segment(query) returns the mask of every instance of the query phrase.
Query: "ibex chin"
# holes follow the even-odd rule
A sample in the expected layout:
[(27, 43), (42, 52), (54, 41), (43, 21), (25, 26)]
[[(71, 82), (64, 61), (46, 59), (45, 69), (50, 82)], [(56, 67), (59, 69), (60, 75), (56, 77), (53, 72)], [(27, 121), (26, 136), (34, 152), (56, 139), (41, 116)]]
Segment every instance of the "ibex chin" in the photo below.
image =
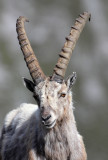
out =
[(29, 21), (23, 17), (18, 17), (16, 25), (16, 29), (18, 36), (19, 43), (25, 59), (26, 63), (31, 75), (33, 82), (25, 78), (24, 79), (24, 83), (27, 88), (32, 92), (35, 99), (38, 105), (22, 103), (19, 108), (13, 110), (7, 114), (3, 127), (0, 140), (0, 152), (1, 160), (86, 160), (87, 157), (82, 137), (77, 130), (76, 123), (74, 118), (73, 109), (73, 103), (71, 89), (76, 79), (76, 74), (75, 72), (65, 80), (64, 79), (65, 74), (67, 66), (69, 62), (71, 55), (79, 36), (85, 25), (88, 19), (90, 19), (90, 14), (86, 12), (83, 13), (78, 16), (80, 17), (76, 19), (75, 25), (71, 27), (70, 36), (66, 37), (66, 41), (59, 55), (58, 63), (55, 66), (52, 76), (46, 77), (43, 72), (39, 65), (38, 61), (32, 49), (29, 41), (26, 34), (24, 26), (24, 22)]

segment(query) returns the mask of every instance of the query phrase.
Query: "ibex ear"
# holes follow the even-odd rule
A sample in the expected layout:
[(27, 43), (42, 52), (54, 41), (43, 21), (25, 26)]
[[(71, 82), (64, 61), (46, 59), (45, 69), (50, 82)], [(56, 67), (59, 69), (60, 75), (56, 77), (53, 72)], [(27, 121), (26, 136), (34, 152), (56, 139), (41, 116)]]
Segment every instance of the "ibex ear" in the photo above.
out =
[(69, 89), (73, 88), (72, 87), (72, 84), (73, 86), (76, 81), (77, 75), (76, 77), (76, 72), (72, 72), (74, 73), (68, 77), (66, 81), (66, 84)]
[(23, 82), (25, 87), (27, 87), (27, 89), (29, 89), (32, 93), (34, 90), (35, 84), (31, 81), (25, 78), (23, 78)]

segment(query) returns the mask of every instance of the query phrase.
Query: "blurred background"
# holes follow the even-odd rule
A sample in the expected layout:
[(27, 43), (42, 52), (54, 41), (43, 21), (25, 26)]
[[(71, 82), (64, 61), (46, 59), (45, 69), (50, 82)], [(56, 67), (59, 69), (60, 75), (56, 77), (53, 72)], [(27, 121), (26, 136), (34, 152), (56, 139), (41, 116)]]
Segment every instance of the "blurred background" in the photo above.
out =
[(108, 96), (108, 0), (58, 0), (12, 0), (0, 0), (0, 128), (2, 127), (3, 121), (7, 113), (14, 108), (18, 107), (21, 103), (25, 102), (30, 103), (36, 103), (32, 97), (32, 94), (23, 86), (22, 77), (25, 77), (31, 79), (29, 72), (23, 59), (23, 56), (18, 43), (16, 31), (16, 19), (21, 15), (29, 18), (30, 22), (26, 24), (26, 28), (27, 34), (38, 59), (42, 68), (47, 75), (51, 75), (56, 62), (58, 58), (58, 54), (60, 51), (65, 41), (65, 37), (69, 35), (70, 28), (74, 23), (79, 14), (85, 11), (90, 12), (92, 16), (91, 21), (87, 23), (78, 41), (69, 64), (66, 76), (70, 75), (73, 71), (77, 71), (77, 81), (73, 88), (73, 98), (75, 109), (74, 113), (75, 113), (78, 128), (79, 132), (83, 135), (87, 151), (88, 156), (88, 160), (108, 160), (108, 99), (107, 94)]

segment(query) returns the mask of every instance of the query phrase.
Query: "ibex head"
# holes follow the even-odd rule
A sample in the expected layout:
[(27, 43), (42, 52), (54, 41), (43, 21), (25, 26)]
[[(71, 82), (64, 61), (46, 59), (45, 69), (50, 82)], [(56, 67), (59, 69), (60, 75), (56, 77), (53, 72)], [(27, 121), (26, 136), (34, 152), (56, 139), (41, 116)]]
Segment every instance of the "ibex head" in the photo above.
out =
[(27, 23), (27, 19), (23, 17), (19, 17), (17, 20), (16, 29), (17, 30), (19, 43), (25, 59), (26, 63), (31, 75), (33, 82), (25, 78), (24, 77), (24, 82), (27, 88), (32, 92), (33, 92), (33, 95), (37, 102), (40, 109), (41, 120), (43, 124), (46, 128), (53, 128), (56, 123), (60, 123), (63, 119), (67, 118), (68, 120), (69, 110), (70, 110), (72, 105), (71, 106), (72, 101), (71, 88), (74, 83), (76, 79), (76, 74), (75, 72), (65, 80), (64, 79), (65, 74), (71, 55), (77, 41), (80, 35), (80, 34), (84, 27), (87, 20), (90, 19), (90, 14), (86, 12), (84, 12), (84, 13), (80, 15), (78, 19), (77, 18), (74, 27), (73, 25), (70, 34), (67, 38), (66, 36), (66, 41), (59, 55), (59, 58), (53, 72), (53, 75), (49, 77), (46, 77), (43, 72), (39, 65), (38, 61), (31, 47), (30, 43), (28, 39), (25, 31), (24, 24), (25, 20)]

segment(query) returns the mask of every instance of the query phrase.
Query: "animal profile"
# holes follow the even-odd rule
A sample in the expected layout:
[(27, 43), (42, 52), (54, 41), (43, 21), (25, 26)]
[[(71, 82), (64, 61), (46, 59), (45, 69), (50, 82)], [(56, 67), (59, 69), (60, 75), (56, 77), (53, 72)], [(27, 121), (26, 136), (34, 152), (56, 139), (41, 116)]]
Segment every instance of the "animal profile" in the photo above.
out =
[(24, 84), (32, 93), (37, 103), (38, 104), (29, 104), (25, 103), (21, 104), (18, 108), (13, 110), (8, 113), (5, 119), (2, 130), (0, 140), (0, 160), (86, 160), (87, 156), (82, 136), (81, 136), (77, 130), (76, 123), (73, 112), (73, 102), (71, 89), (76, 79), (76, 73), (74, 72), (65, 80), (64, 78), (68, 64), (70, 59), (76, 43), (88, 19), (90, 19), (90, 14), (87, 12), (83, 12), (85, 13), (79, 15), (75, 22), (75, 25), (71, 27), (71, 31), (68, 37), (66, 37), (66, 41), (59, 55), (58, 61), (54, 68), (52, 75), (48, 77), (44, 74), (34, 53), (32, 49), (29, 41), (27, 37), (24, 25), (24, 22), (28, 22), (28, 19), (20, 16), (17, 20), (16, 29), (18, 36), (19, 43), (24, 56), (24, 58), (28, 68), (33, 81), (24, 78)]

